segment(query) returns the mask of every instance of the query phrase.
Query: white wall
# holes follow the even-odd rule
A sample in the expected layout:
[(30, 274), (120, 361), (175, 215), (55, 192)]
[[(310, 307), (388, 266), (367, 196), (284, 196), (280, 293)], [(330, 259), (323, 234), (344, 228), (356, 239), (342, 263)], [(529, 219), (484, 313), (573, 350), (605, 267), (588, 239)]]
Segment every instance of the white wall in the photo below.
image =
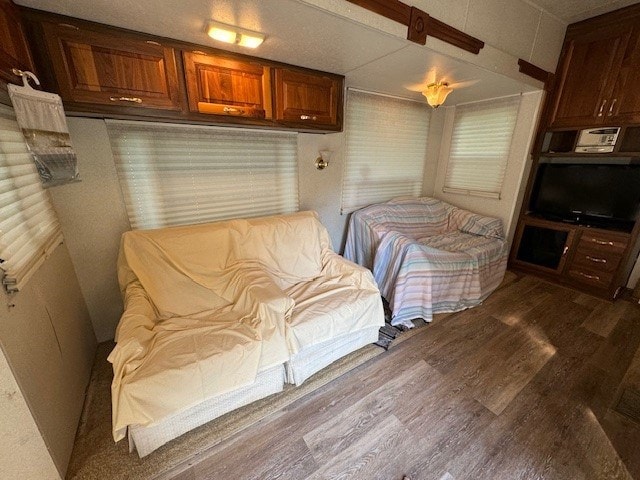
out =
[(0, 471), (5, 479), (44, 480), (57, 479), (61, 478), (46, 447), (24, 397), (13, 375), (3, 351), (0, 348), (0, 410), (2, 414), (2, 420), (0, 424)]
[(522, 95), (521, 103), (514, 132), (502, 190), (500, 199), (496, 199), (442, 192), (444, 183), (450, 147), (455, 107), (445, 107), (438, 166), (433, 195), (447, 202), (465, 209), (502, 219), (509, 242), (511, 241), (515, 230), (523, 193), (531, 166), (530, 147), (536, 126), (543, 92), (534, 92)]
[[(330, 233), (334, 249), (341, 253), (343, 245), (348, 216), (340, 214), (341, 197), (344, 165), (344, 132), (326, 135), (308, 134), (298, 134), (298, 147), (299, 197), (301, 210), (314, 210), (318, 212), (320, 219)], [(319, 150), (327, 150), (331, 152), (331, 157), (328, 167), (323, 170), (316, 169), (315, 160), (319, 155)]]

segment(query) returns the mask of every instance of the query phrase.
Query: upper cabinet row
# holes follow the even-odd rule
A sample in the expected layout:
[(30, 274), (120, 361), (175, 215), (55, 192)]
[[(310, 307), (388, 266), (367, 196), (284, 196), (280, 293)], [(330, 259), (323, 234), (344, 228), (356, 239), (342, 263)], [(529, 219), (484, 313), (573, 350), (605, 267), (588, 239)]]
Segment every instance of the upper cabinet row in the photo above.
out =
[(342, 102), (343, 76), (315, 71), (200, 46), (191, 45), (69, 18), (29, 11), (27, 24), (37, 66), (46, 86), (59, 91), (68, 110), (91, 114), (158, 118), (217, 123), (236, 123), (259, 126), (286, 127), (304, 131), (339, 131), (342, 127)]
[(620, 125), (640, 123), (640, 17), (637, 8), (632, 15), (623, 13), (599, 17), (568, 26), (565, 42), (558, 69), (558, 83), (555, 91), (551, 127), (583, 127), (603, 125)]

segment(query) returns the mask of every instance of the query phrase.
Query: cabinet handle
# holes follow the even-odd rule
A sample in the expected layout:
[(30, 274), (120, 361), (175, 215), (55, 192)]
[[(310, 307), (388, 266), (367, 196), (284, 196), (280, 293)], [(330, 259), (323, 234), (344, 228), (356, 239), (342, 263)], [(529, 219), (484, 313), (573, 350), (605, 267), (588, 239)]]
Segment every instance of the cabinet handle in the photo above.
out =
[(610, 107), (607, 114), (608, 116), (612, 116), (613, 115), (613, 111), (615, 103), (616, 103), (617, 99), (613, 99), (611, 103)]
[(592, 280), (600, 280), (600, 277), (597, 275), (591, 275), (583, 273), (584, 272), (579, 272), (574, 272), (581, 276)]
[(592, 238), (591, 241), (596, 244), (601, 245), (614, 246), (614, 242), (610, 241), (605, 241), (599, 240), (595, 238)]
[(317, 118), (316, 116), (304, 115), (300, 115), (300, 119), (303, 120), (310, 120), (314, 121), (318, 119)]
[(151, 45), (160, 46), (161, 46), (161, 44), (155, 41), (148, 40), (144, 42)]
[(70, 28), (75, 30), (79, 30), (80, 29), (76, 26), (68, 23), (58, 23), (58, 27), (59, 26), (67, 28)]
[(605, 105), (607, 101), (608, 100), (604, 99), (600, 107), (597, 115), (598, 117), (602, 117), (603, 116), (603, 112)]
[(590, 256), (591, 255), (586, 255), (586, 259), (595, 263), (599, 263), (606, 264), (607, 262), (607, 260), (603, 258), (599, 258)]
[(567, 253), (569, 249), (569, 247), (565, 245), (562, 253), (562, 256), (565, 256)]
[(143, 102), (141, 98), (135, 97), (119, 97), (111, 96), (109, 99), (114, 102), (120, 101), (134, 103), (140, 104)]
[(223, 112), (229, 114), (242, 115), (246, 114), (244, 110), (232, 107), (224, 107), (223, 110)]

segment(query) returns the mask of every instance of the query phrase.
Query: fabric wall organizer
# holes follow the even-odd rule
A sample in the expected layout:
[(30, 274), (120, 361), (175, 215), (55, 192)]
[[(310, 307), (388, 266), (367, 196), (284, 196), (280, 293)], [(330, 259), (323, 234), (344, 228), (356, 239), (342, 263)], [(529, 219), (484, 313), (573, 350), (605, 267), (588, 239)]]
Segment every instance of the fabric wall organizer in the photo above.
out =
[(79, 175), (76, 155), (72, 147), (61, 99), (58, 95), (33, 89), (29, 84), (29, 78), (39, 85), (38, 79), (30, 72), (16, 71), (23, 79), (23, 86), (9, 84), (8, 89), (17, 120), (41, 178), (42, 184), (46, 188), (71, 182), (79, 181)]

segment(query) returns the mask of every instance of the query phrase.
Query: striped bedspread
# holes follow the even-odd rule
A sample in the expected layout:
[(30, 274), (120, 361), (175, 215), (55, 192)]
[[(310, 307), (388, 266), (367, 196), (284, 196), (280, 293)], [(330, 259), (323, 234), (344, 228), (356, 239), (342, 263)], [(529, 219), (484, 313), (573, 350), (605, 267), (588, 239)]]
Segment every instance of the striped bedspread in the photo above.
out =
[(459, 311), (479, 304), (501, 283), (506, 268), (507, 254), (501, 220), (464, 211), (435, 198), (397, 198), (387, 203), (370, 206), (355, 212), (351, 217), (345, 252), (346, 258), (371, 269), (383, 296), (389, 302), (392, 312), (392, 324), (413, 327), (411, 319), (420, 318), (430, 322), (434, 313)]

